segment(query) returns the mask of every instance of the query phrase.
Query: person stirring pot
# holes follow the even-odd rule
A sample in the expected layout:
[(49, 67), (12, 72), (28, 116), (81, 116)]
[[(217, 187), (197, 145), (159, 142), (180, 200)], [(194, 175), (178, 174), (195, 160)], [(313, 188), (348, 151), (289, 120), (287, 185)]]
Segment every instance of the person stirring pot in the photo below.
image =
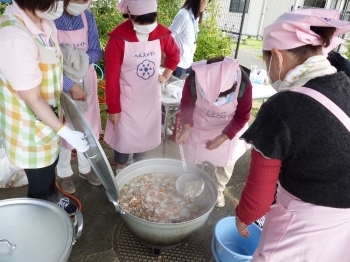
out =
[(182, 129), (179, 135), (176, 139), (177, 143), (183, 143), (184, 152), (187, 161), (196, 164), (200, 164), (204, 161), (209, 161), (217, 167), (216, 180), (218, 191), (216, 206), (222, 208), (225, 204), (224, 190), (232, 175), (235, 162), (251, 147), (238, 137), (248, 128), (248, 122), (252, 105), (252, 86), (249, 80), (249, 72), (239, 65), (238, 61), (229, 57), (216, 57), (210, 59), (197, 62), (192, 65), (192, 70), (185, 82), (180, 108), (182, 117)]

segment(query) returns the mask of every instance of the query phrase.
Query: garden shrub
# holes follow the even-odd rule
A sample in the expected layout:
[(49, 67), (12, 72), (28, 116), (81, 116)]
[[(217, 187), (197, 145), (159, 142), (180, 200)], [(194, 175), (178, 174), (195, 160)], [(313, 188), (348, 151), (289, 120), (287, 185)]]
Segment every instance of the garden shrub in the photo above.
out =
[(2, 12), (4, 12), (6, 7), (8, 4), (9, 3), (6, 3), (0, 2), (0, 15), (4, 13)]
[(194, 57), (194, 61), (198, 61), (209, 58), (217, 56), (232, 56), (233, 51), (235, 44), (229, 36), (224, 34), (220, 28), (217, 25), (218, 4), (220, 0), (212, 0), (209, 4), (207, 9), (205, 12), (205, 18), (200, 26), (200, 31), (198, 35), (197, 42), (197, 47), (196, 52)]

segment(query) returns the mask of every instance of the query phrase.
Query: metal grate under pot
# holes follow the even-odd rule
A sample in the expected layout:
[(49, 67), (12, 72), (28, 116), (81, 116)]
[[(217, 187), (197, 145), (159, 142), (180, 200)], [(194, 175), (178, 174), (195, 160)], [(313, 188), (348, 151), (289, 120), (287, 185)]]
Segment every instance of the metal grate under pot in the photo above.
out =
[(205, 227), (203, 227), (197, 231), (184, 243), (175, 247), (149, 247), (135, 238), (121, 220), (116, 226), (113, 236), (113, 246), (119, 262), (133, 262), (137, 261), (148, 262), (212, 262), (214, 261), (211, 251), (211, 232)]

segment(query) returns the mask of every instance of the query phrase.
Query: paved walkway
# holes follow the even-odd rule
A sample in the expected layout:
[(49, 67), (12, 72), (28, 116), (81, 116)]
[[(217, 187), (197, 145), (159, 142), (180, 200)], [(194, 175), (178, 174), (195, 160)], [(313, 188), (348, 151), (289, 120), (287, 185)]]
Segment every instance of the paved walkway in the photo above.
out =
[(249, 68), (252, 66), (258, 66), (258, 69), (265, 69), (266, 67), (262, 59), (260, 58), (262, 54), (262, 51), (260, 50), (239, 50), (238, 56), (237, 58), (240, 64), (244, 65), (244, 66)]

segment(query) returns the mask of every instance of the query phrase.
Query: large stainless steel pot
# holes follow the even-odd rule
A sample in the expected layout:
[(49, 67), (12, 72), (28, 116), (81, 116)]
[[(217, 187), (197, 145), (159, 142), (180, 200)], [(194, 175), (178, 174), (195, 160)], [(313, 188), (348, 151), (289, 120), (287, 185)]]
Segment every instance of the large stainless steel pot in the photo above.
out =
[(15, 198), (0, 201), (0, 261), (13, 262), (67, 262), (71, 252), (72, 246), (79, 237), (80, 237), (83, 225), (83, 220), (81, 212), (77, 210), (75, 216), (74, 223), (64, 210), (53, 203), (42, 200), (27, 198)]
[[(187, 164), (188, 173), (194, 173), (199, 175), (203, 178), (205, 185), (203, 193), (198, 197), (202, 204), (205, 207), (198, 218), (188, 221), (180, 223), (157, 223), (144, 220), (132, 215), (121, 208), (123, 220), (128, 227), (139, 239), (147, 244), (154, 246), (171, 246), (179, 244), (185, 241), (193, 232), (201, 227), (206, 221), (216, 202), (218, 191), (215, 183), (207, 172), (194, 165)], [(159, 172), (183, 175), (183, 168), (181, 160), (169, 159), (159, 159), (154, 159), (144, 160), (131, 165), (121, 171), (116, 178), (116, 183), (118, 188), (122, 188), (127, 182), (136, 177), (148, 173)], [(114, 205), (118, 205), (115, 201)]]
[(163, 172), (177, 174), (183, 174), (183, 168), (181, 160), (169, 159), (154, 159), (144, 160), (131, 165), (123, 170), (115, 177), (103, 150), (97, 139), (94, 135), (82, 112), (75, 102), (66, 95), (62, 93), (61, 98), (61, 103), (65, 112), (68, 121), (73, 129), (84, 133), (90, 146), (88, 151), (84, 153), (105, 188), (109, 200), (114, 204), (116, 211), (121, 213), (121, 217), (132, 233), (141, 240), (147, 244), (156, 247), (173, 246), (183, 242), (186, 238), (205, 223), (215, 204), (218, 192), (214, 181), (207, 172), (194, 165), (188, 164), (188, 171), (198, 174), (202, 177), (205, 182), (205, 190), (211, 195), (202, 201), (206, 201), (207, 207), (199, 217), (193, 220), (180, 223), (157, 223), (144, 220), (132, 215), (121, 208), (119, 204), (119, 189), (126, 183), (135, 177), (151, 172)]

